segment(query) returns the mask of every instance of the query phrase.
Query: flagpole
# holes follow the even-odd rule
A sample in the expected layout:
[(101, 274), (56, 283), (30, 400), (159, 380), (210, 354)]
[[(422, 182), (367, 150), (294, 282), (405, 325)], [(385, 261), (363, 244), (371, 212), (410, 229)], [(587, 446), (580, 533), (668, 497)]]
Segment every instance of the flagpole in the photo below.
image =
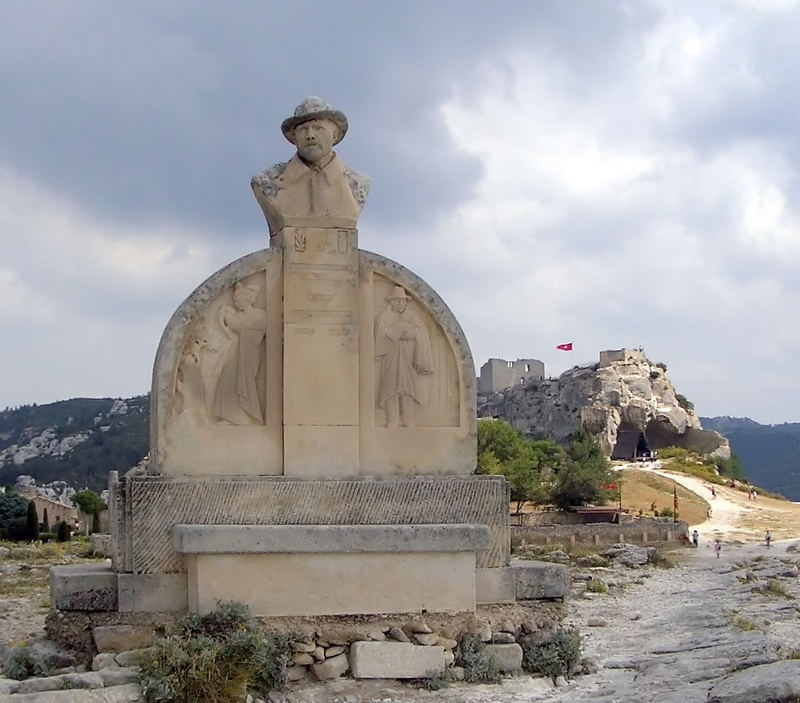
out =
[(678, 520), (678, 503), (677, 488), (677, 484), (675, 484), (674, 487), (673, 515), (673, 521), (675, 524)]

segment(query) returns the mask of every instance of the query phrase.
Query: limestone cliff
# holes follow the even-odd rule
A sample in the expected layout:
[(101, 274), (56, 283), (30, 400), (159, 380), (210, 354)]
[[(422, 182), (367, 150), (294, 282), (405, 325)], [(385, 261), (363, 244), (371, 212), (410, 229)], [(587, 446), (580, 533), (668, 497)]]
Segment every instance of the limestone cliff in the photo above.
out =
[(707, 454), (730, 456), (730, 450), (726, 439), (716, 432), (703, 430), (699, 418), (686, 400), (677, 394), (668, 377), (665, 366), (652, 363), (642, 352), (633, 350), (601, 352), (599, 364), (588, 367), (575, 367), (563, 373), (558, 379), (530, 380), (501, 392), (480, 395), (478, 401), (478, 417), (500, 417), (528, 436), (547, 437), (563, 443), (569, 440), (581, 423), (595, 436), (609, 456), (617, 458), (633, 458), (637, 447), (655, 450), (668, 446), (680, 446)]

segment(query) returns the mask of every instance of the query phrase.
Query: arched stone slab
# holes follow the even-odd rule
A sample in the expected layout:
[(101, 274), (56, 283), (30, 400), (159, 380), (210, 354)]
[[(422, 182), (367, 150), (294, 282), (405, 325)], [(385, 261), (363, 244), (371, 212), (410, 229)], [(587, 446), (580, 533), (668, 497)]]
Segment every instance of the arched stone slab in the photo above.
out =
[[(314, 370), (315, 383), (305, 388), (288, 387), (284, 370), (284, 353), (284, 277), (282, 248), (274, 246), (232, 262), (200, 285), (179, 307), (170, 320), (160, 342), (153, 373), (150, 472), (179, 476), (284, 475), (284, 409), (294, 393), (310, 394), (325, 375), (323, 358)], [(358, 251), (358, 389), (358, 461), (334, 473), (326, 474), (325, 456), (319, 456), (319, 468), (305, 477), (323, 478), (361, 475), (466, 474), (474, 473), (476, 444), (476, 395), (474, 366), (467, 341), (455, 317), (433, 288), (403, 266), (375, 253)], [(394, 311), (392, 299), (404, 298), (403, 312)], [(331, 323), (328, 336), (341, 331)]]

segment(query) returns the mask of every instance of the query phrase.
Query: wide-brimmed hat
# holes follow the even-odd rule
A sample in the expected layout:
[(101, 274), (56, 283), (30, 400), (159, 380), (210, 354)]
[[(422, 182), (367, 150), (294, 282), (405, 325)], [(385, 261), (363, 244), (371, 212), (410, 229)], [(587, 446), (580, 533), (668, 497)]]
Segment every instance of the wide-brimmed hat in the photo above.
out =
[(405, 289), (399, 285), (395, 285), (393, 292), (388, 298), (388, 300), (399, 299), (404, 299), (409, 300), (411, 299), (406, 293)]
[(301, 123), (314, 119), (328, 119), (338, 127), (338, 134), (333, 143), (338, 144), (344, 137), (348, 128), (348, 121), (344, 113), (334, 108), (319, 97), (311, 96), (302, 101), (296, 108), (293, 116), (284, 120), (281, 125), (282, 132), (286, 139), (294, 144), (294, 129)]

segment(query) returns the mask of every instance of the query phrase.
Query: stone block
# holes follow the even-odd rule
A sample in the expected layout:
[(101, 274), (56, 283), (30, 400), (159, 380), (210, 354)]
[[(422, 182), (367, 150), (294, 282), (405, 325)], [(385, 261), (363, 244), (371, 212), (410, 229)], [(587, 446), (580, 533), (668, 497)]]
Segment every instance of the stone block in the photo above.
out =
[(523, 653), (521, 646), (516, 643), (510, 643), (506, 644), (486, 644), (486, 652), (501, 672), (515, 672), (521, 670)]
[(96, 649), (99, 653), (110, 652), (122, 652), (147, 647), (153, 642), (155, 635), (153, 628), (148, 626), (124, 625), (95, 626), (92, 631)]
[[(421, 476), (378, 479), (370, 477), (336, 480), (289, 480), (277, 477), (197, 479), (150, 475), (126, 476), (119, 488), (118, 511), (128, 511), (117, 521), (120, 571), (138, 574), (177, 574), (185, 572), (185, 558), (172, 547), (170, 531), (175, 524), (304, 525), (412, 525), (429, 524), (433, 518), (439, 524), (480, 524), (488, 526), (491, 533), (491, 545), (477, 554), (477, 567), (507, 566), (509, 558), (508, 485), (502, 476)], [(215, 501), (208, 501), (209, 494), (217, 497)]]
[(91, 671), (98, 671), (109, 667), (116, 668), (120, 666), (116, 660), (114, 653), (108, 652), (103, 653), (98, 653), (93, 659), (91, 666)]
[(476, 601), (478, 605), (501, 603), (513, 603), (516, 598), (516, 590), (514, 572), (510, 567), (498, 567), (494, 568), (476, 568)]
[(117, 611), (117, 575), (108, 564), (80, 564), (82, 565), (56, 566), (50, 568), (50, 596), (51, 608), (56, 610), (105, 611)]
[(311, 669), (315, 676), (320, 681), (324, 681), (337, 678), (345, 673), (349, 666), (347, 655), (342, 653), (327, 659), (323, 662), (312, 665)]
[(133, 683), (138, 683), (140, 675), (137, 669), (119, 667), (117, 668), (106, 668), (98, 672), (101, 677), (105, 687), (109, 687)]
[(140, 649), (133, 649), (120, 652), (113, 657), (117, 665), (121, 667), (131, 667), (139, 665), (143, 656), (145, 656), (152, 651), (151, 648), (144, 648)]
[(475, 609), (475, 556), (473, 552), (421, 552), (417, 553), (354, 553), (346, 554), (324, 553), (296, 554), (201, 554), (188, 556), (189, 607), (192, 612), (210, 612), (221, 601), (234, 600), (248, 604), (252, 613), (259, 616), (366, 614), (430, 611), (471, 611)]
[(516, 599), (521, 600), (549, 599), (564, 598), (569, 594), (570, 584), (568, 568), (564, 565), (547, 562), (529, 561), (514, 561), (511, 565), (514, 574)]
[(118, 608), (120, 612), (184, 612), (188, 607), (187, 584), (186, 574), (135, 574), (119, 573), (118, 578)]
[(111, 534), (94, 533), (90, 535), (90, 548), (93, 554), (105, 557), (109, 557), (111, 553)]
[(69, 689), (91, 689), (103, 687), (103, 680), (98, 672), (84, 672), (37, 678), (32, 678), (21, 681), (16, 690), (16, 694), (37, 694), (42, 692)]
[(351, 647), (351, 673), (354, 678), (393, 678), (397, 679), (422, 678), (432, 672), (440, 672), (444, 670), (444, 649), (438, 646), (418, 646), (407, 643), (395, 642), (355, 642)]
[(490, 545), (490, 529), (484, 525), (456, 524), (423, 524), (416, 525), (175, 525), (172, 529), (173, 548), (180, 553), (211, 554), (279, 553), (284, 554), (309, 553), (349, 553), (438, 552), (481, 551)]

